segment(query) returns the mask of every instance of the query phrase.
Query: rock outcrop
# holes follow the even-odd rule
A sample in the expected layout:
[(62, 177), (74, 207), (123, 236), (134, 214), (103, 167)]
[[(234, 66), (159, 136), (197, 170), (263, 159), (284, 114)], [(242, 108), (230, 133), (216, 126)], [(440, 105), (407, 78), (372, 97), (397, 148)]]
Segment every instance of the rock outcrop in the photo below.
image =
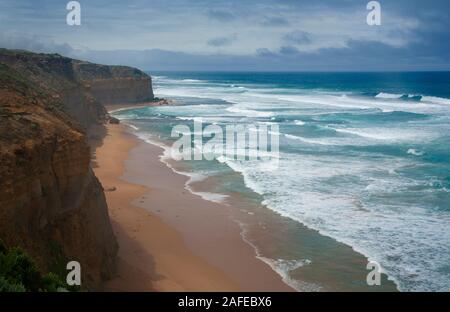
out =
[(139, 70), (133, 68), (121, 66), (110, 66), (100, 65), (84, 62), (74, 62), (74, 68), (78, 79), (85, 85), (96, 100), (102, 103), (107, 104), (137, 103), (151, 101), (154, 99), (151, 77)]
[[(91, 124), (105, 122), (107, 114), (101, 102), (116, 101), (134, 102), (153, 97), (150, 78), (138, 70), (122, 67), (113, 67), (90, 64), (56, 55), (35, 54), (26, 52), (0, 50), (0, 237), (8, 246), (20, 246), (36, 259), (40, 269), (44, 272), (49, 270), (65, 272), (66, 261), (80, 261), (84, 287), (94, 288), (113, 274), (118, 246), (111, 227), (103, 189), (90, 167), (90, 153), (85, 131)], [(129, 90), (126, 95), (119, 94), (119, 90)]]
[(96, 123), (103, 123), (107, 117), (107, 113), (103, 105), (108, 104), (122, 104), (153, 101), (152, 81), (150, 76), (137, 69), (124, 66), (111, 66), (95, 64), (72, 59), (55, 54), (39, 54), (22, 51), (15, 51), (0, 49), (0, 62), (7, 64), (31, 81), (38, 85), (45, 91), (60, 100), (67, 112), (82, 125), (87, 128)]

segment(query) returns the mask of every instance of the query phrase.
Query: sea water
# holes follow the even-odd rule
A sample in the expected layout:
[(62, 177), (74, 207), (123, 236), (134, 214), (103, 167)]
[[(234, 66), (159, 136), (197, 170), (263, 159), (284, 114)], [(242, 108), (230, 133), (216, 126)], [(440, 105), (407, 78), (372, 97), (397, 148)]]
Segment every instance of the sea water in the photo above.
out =
[[(181, 124), (192, 126), (193, 121), (201, 121), (206, 125), (278, 125), (280, 150), (277, 170), (266, 170), (264, 161), (237, 161), (225, 157), (214, 161), (185, 161), (183, 174), (191, 176), (186, 188), (207, 200), (226, 203), (233, 196), (237, 195), (253, 203), (258, 202), (282, 217), (290, 220), (289, 234), (272, 235), (271, 244), (282, 248), (272, 247), (270, 257), (259, 254), (295, 288), (322, 288), (321, 282), (313, 279), (308, 286), (292, 279), (291, 272), (314, 264), (314, 255), (305, 257), (305, 241), (293, 228), (304, 226), (317, 231), (324, 237), (343, 244), (378, 263), (402, 291), (450, 291), (450, 72), (420, 73), (278, 73), (170, 72), (166, 73), (152, 73), (155, 95), (170, 99), (177, 105), (151, 107), (118, 111), (114, 115), (134, 128), (137, 135), (151, 143), (167, 146), (175, 140), (171, 135), (172, 127)], [(320, 239), (314, 238), (315, 245), (322, 249), (323, 254), (336, 252), (337, 248), (330, 248), (330, 243), (320, 243)], [(208, 179), (215, 183), (205, 183), (208, 189), (196, 190), (194, 186)], [(258, 217), (259, 209), (247, 210), (249, 217)], [(162, 161), (170, 158), (167, 152)]]

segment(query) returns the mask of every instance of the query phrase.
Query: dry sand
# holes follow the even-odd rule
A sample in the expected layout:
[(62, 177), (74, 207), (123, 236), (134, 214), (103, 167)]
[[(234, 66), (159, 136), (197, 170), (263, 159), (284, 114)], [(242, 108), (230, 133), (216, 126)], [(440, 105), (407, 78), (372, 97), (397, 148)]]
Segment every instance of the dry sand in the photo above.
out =
[(93, 166), (96, 174), (105, 189), (112, 224), (119, 243), (118, 266), (118, 276), (105, 284), (105, 290), (116, 291), (292, 291), (270, 267), (256, 258), (254, 249), (242, 240), (238, 224), (230, 219), (229, 207), (207, 201), (185, 190), (184, 187), (187, 177), (175, 173), (159, 160), (162, 151), (159, 147), (143, 142), (129, 132), (124, 125), (109, 125), (104, 128), (94, 129), (91, 133), (93, 152)]

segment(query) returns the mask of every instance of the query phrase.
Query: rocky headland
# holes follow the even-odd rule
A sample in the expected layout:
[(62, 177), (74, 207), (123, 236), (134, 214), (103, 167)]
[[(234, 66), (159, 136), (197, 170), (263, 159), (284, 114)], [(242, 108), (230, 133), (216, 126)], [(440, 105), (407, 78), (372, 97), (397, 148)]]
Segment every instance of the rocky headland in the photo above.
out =
[(38, 54), (22, 51), (0, 50), (0, 239), (8, 246), (18, 246), (33, 257), (41, 271), (65, 272), (66, 261), (78, 260), (82, 268), (83, 286), (87, 289), (96, 289), (101, 282), (114, 276), (118, 246), (111, 226), (103, 188), (92, 171), (90, 150), (87, 141), (87, 132), (90, 126), (105, 123), (109, 118), (103, 104), (128, 103), (138, 103), (154, 100), (150, 76), (136, 69), (127, 67), (98, 65), (72, 59), (55, 54)]

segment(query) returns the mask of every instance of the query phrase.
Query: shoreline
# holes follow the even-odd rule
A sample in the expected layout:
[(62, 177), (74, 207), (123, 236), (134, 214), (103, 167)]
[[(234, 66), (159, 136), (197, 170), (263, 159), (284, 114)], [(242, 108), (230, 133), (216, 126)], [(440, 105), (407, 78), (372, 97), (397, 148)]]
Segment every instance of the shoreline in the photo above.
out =
[[(228, 207), (205, 200), (185, 190), (184, 186), (188, 178), (174, 172), (159, 160), (162, 149), (141, 140), (128, 131), (124, 125), (109, 125), (103, 131), (96, 129), (91, 133), (93, 150), (93, 165), (95, 173), (104, 186), (113, 228), (119, 242), (118, 267), (118, 276), (104, 285), (104, 290), (141, 291), (293, 291), (271, 267), (256, 257), (255, 249), (243, 240), (240, 227), (231, 217)], [(121, 107), (106, 106), (108, 110), (133, 107)]]
[[(124, 165), (120, 180), (142, 187), (151, 193), (128, 198), (128, 206), (139, 207), (179, 234), (184, 248), (222, 273), (225, 279), (232, 280), (237, 291), (369, 291), (382, 292), (399, 291), (397, 283), (382, 271), (381, 278), (381, 287), (370, 287), (366, 282), (368, 257), (356, 251), (353, 247), (337, 241), (290, 218), (284, 217), (261, 203), (262, 199), (255, 193), (248, 198), (239, 193), (226, 194), (226, 199), (217, 201), (207, 197), (217, 192), (210, 193), (211, 187), (217, 183), (213, 177), (197, 181), (182, 165), (161, 159), (167, 147), (137, 135), (132, 129), (136, 130), (132, 124), (122, 123), (118, 125), (108, 125), (107, 129), (120, 128), (118, 136), (125, 136), (135, 144), (121, 160)], [(241, 178), (242, 188), (249, 188)], [(122, 105), (122, 109), (133, 109), (134, 105), (130, 107)], [(202, 218), (207, 220), (208, 224), (202, 224)], [(113, 108), (107, 106), (108, 112)], [(137, 107), (153, 106), (141, 105)]]
[(152, 102), (145, 102), (127, 105), (119, 104), (111, 104), (105, 105), (105, 108), (109, 114), (123, 110), (130, 109), (158, 106), (166, 105), (170, 105), (173, 103), (172, 102), (165, 99), (160, 99), (160, 100)]

